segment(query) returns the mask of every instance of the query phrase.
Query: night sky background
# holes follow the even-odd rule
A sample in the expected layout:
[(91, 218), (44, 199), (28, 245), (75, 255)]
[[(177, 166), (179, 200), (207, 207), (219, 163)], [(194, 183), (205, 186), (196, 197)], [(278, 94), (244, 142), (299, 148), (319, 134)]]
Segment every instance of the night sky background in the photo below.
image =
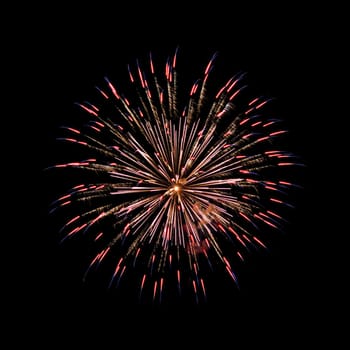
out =
[[(321, 152), (327, 147), (319, 137), (326, 132), (322, 120), (326, 109), (324, 83), (320, 67), (327, 71), (327, 65), (319, 62), (331, 45), (323, 19), (327, 9), (308, 10), (287, 5), (275, 8), (258, 8), (253, 4), (244, 10), (214, 3), (205, 9), (201, 3), (194, 9), (174, 4), (164, 7), (127, 5), (110, 7), (58, 8), (41, 8), (42, 15), (29, 19), (20, 36), (26, 61), (22, 86), (30, 97), (27, 107), (28, 118), (23, 117), (23, 134), (30, 128), (31, 155), (22, 160), (34, 167), (35, 186), (29, 186), (27, 220), (18, 218), (22, 238), (24, 261), (20, 269), (18, 294), (16, 304), (21, 306), (13, 325), (22, 329), (31, 329), (26, 338), (34, 343), (88, 344), (94, 340), (118, 348), (121, 343), (162, 346), (201, 346), (212, 342), (216, 348), (235, 348), (235, 344), (278, 346), (281, 350), (287, 345), (309, 345), (336, 338), (331, 325), (338, 308), (331, 293), (336, 287), (336, 277), (330, 270), (330, 255), (335, 244), (328, 235), (339, 235), (326, 220), (328, 214), (322, 203), (328, 191), (317, 171)], [(93, 101), (96, 94), (93, 86), (102, 84), (106, 75), (123, 90), (128, 63), (134, 63), (136, 58), (147, 58), (150, 50), (161, 63), (180, 46), (181, 74), (188, 76), (190, 82), (197, 78), (213, 53), (219, 52), (213, 75), (224, 79), (239, 71), (247, 71), (247, 83), (265, 95), (276, 97), (278, 110), (289, 130), (289, 150), (301, 156), (306, 166), (300, 172), (297, 179), (304, 188), (292, 194), (297, 208), (290, 212), (285, 233), (271, 241), (270, 251), (252, 255), (238, 271), (240, 290), (218, 278), (212, 280), (212, 291), (207, 304), (197, 305), (186, 300), (164, 305), (139, 305), (131, 293), (107, 290), (108, 278), (101, 268), (101, 280), (83, 283), (81, 279), (90, 257), (78, 242), (60, 245), (57, 231), (61, 222), (48, 215), (49, 203), (66, 189), (63, 178), (42, 170), (66, 156), (55, 138), (62, 135), (59, 126), (70, 124), (79, 111), (73, 102)]]

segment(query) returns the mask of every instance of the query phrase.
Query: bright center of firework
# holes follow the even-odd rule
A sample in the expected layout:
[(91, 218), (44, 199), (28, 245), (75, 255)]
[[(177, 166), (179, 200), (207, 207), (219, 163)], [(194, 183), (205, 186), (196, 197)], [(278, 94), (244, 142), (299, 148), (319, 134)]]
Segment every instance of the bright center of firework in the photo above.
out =
[(182, 186), (178, 184), (176, 184), (176, 186), (175, 184), (173, 188), (174, 190), (174, 191), (178, 193), (181, 192), (182, 188)]
[(184, 185), (186, 182), (186, 180), (181, 178), (176, 181), (173, 182), (170, 190), (174, 196), (175, 194), (179, 196), (180, 196), (183, 190)]

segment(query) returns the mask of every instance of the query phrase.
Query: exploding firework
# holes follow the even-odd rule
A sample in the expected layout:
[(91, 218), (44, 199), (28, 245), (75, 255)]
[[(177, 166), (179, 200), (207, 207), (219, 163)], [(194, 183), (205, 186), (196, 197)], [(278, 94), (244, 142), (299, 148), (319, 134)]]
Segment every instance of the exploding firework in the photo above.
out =
[(221, 270), (237, 284), (236, 267), (253, 249), (266, 248), (266, 231), (282, 228), (284, 208), (291, 205), (284, 200), (293, 184), (282, 177), (283, 169), (297, 165), (295, 156), (276, 147), (277, 140), (285, 133), (280, 121), (264, 113), (269, 100), (262, 97), (250, 97), (242, 83), (245, 74), (234, 75), (212, 94), (209, 82), (216, 55), (203, 67), (204, 75), (186, 90), (178, 83), (179, 77), (176, 68), (177, 52), (165, 63), (165, 74), (158, 75), (151, 54), (147, 64), (143, 66), (137, 61), (134, 67), (128, 66), (128, 76), (134, 93), (127, 97), (108, 78), (98, 89), (99, 103), (77, 103), (90, 117), (82, 128), (64, 127), (69, 135), (60, 139), (86, 149), (89, 155), (87, 159), (55, 165), (54, 168), (74, 168), (90, 173), (93, 182), (77, 184), (53, 203), (52, 211), (67, 208), (72, 215), (68, 217), (61, 231), (64, 240), (82, 235), (91, 237), (97, 250), (87, 269), (87, 273), (108, 260), (113, 265), (109, 287), (118, 286), (132, 270), (140, 296), (151, 295), (152, 300), (161, 300), (165, 289), (173, 289), (181, 294), (184, 289), (192, 291), (197, 302), (207, 297), (207, 275)]

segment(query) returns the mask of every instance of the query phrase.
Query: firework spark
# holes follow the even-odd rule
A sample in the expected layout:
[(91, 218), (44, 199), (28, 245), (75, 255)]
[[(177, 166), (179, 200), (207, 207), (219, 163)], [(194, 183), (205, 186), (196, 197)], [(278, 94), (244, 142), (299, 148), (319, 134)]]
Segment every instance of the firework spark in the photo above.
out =
[(237, 285), (235, 267), (253, 249), (266, 247), (263, 228), (281, 229), (283, 208), (290, 205), (284, 200), (293, 184), (281, 177), (280, 169), (297, 165), (294, 155), (276, 148), (276, 140), (287, 131), (282, 128), (280, 121), (266, 116), (264, 111), (269, 100), (261, 97), (246, 97), (242, 73), (232, 77), (210, 97), (208, 85), (216, 56), (212, 57), (205, 68), (203, 77), (192, 85), (185, 94), (179, 86), (176, 68), (177, 52), (166, 61), (165, 74), (157, 75), (151, 54), (145, 70), (138, 61), (134, 67), (128, 67), (129, 80), (136, 93), (129, 99), (106, 77), (104, 87), (96, 88), (101, 101), (95, 104), (86, 102), (77, 104), (90, 116), (88, 123), (80, 129), (65, 127), (69, 135), (60, 139), (87, 149), (93, 158), (56, 165), (53, 168), (74, 168), (90, 172), (97, 180), (92, 183), (77, 184), (53, 203), (53, 210), (69, 207), (80, 210), (67, 220), (61, 230), (65, 239), (88, 233), (99, 249), (88, 267), (88, 272), (110, 258), (114, 263), (110, 286), (118, 285), (122, 277), (131, 270), (138, 271), (137, 281), (140, 297), (147, 293), (160, 300), (167, 285), (181, 292), (184, 287), (192, 289), (197, 301), (206, 297), (206, 277), (210, 270), (224, 270)]

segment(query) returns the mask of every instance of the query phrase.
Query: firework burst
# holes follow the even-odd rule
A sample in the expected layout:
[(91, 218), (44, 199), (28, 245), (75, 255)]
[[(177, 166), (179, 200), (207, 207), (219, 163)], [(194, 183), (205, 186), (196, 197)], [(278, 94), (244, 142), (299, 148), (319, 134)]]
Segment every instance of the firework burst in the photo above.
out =
[(237, 284), (235, 267), (253, 249), (266, 248), (265, 228), (281, 229), (283, 208), (291, 206), (284, 200), (293, 184), (281, 177), (281, 169), (297, 165), (294, 155), (276, 148), (276, 140), (285, 132), (279, 120), (267, 117), (264, 112), (269, 100), (261, 97), (248, 97), (243, 83), (244, 74), (233, 76), (211, 96), (208, 85), (216, 55), (209, 60), (202, 77), (185, 92), (179, 87), (176, 69), (177, 52), (165, 63), (165, 74), (157, 74), (151, 54), (144, 68), (137, 61), (134, 67), (128, 67), (129, 80), (135, 92), (131, 98), (123, 95), (113, 82), (106, 78), (103, 86), (97, 89), (100, 101), (96, 103), (77, 103), (91, 117), (81, 129), (66, 126), (68, 136), (60, 139), (86, 149), (92, 157), (84, 160), (55, 165), (54, 168), (75, 168), (92, 174), (94, 182), (77, 184), (53, 203), (52, 211), (70, 207), (69, 213), (76, 211), (62, 227), (63, 240), (82, 235), (90, 235), (97, 250), (91, 261), (87, 273), (109, 259), (113, 266), (109, 286), (118, 285), (126, 274), (133, 270), (140, 296), (151, 295), (153, 299), (161, 300), (165, 288), (181, 291), (191, 289), (197, 301), (207, 297), (206, 278), (211, 271), (223, 270)]

